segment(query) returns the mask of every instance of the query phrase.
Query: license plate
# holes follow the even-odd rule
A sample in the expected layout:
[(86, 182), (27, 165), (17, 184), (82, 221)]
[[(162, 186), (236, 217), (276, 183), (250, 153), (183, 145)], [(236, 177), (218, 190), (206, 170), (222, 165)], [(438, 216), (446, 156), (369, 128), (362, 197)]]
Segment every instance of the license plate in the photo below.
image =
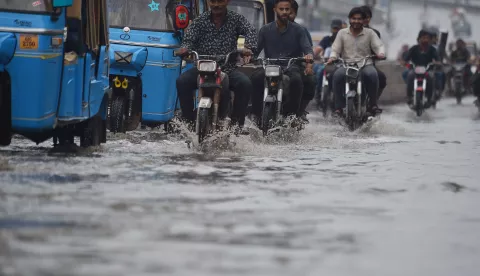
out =
[(20, 45), (20, 49), (38, 49), (38, 35), (20, 35), (20, 42), (19, 40)]

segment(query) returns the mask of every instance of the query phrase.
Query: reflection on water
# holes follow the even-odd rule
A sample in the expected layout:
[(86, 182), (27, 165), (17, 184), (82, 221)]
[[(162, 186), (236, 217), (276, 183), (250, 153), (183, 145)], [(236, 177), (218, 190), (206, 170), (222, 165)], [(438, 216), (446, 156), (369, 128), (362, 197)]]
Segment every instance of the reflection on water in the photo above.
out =
[(192, 138), (184, 133), (165, 135), (161, 130), (137, 131), (125, 134), (110, 135), (108, 143), (90, 152), (62, 155), (49, 155), (50, 141), (37, 146), (18, 138), (12, 146), (0, 149), (0, 194), (0, 275), (304, 275), (475, 275), (479, 268), (476, 259), (480, 246), (476, 237), (480, 229), (478, 190), (480, 142), (480, 125), (473, 118), (477, 111), (471, 105), (455, 106), (444, 100), (436, 111), (428, 111), (428, 119), (416, 120), (405, 105), (391, 107), (368, 129), (351, 132), (322, 118), (321, 114), (310, 114), (311, 122), (300, 134), (288, 129), (265, 139), (253, 126), (249, 136), (235, 136), (226, 132), (208, 148), (188, 147), (185, 141)]

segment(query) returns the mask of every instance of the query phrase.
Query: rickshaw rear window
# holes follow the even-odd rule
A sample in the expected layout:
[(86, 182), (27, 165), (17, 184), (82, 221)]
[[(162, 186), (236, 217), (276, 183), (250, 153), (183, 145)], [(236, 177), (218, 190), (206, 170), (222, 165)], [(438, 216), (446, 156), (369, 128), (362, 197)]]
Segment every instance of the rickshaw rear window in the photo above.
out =
[(257, 1), (235, 0), (231, 0), (229, 4), (228, 9), (229, 9), (243, 15), (258, 31), (265, 23), (265, 17), (263, 5), (261, 2)]
[(174, 31), (175, 8), (178, 1), (174, 0), (108, 0), (109, 21), (110, 27), (128, 27), (132, 29), (158, 30), (167, 31)]
[(51, 0), (0, 0), (0, 10), (14, 11), (23, 12), (50, 12), (52, 11)]

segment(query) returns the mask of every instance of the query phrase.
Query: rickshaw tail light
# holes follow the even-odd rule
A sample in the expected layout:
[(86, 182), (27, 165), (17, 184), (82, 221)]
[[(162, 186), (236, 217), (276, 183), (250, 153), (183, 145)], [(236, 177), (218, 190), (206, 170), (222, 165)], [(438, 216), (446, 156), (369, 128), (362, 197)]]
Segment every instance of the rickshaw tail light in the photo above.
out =
[(62, 45), (63, 41), (63, 39), (59, 37), (52, 37), (51, 40), (51, 46), (57, 48), (55, 47), (60, 47)]

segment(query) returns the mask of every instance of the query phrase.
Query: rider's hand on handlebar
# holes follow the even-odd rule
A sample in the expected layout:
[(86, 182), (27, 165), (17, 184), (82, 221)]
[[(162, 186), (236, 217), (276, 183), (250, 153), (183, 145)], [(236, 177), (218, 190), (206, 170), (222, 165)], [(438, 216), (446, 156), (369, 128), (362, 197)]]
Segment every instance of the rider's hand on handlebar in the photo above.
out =
[(305, 56), (304, 57), (305, 61), (308, 63), (312, 63), (313, 61), (313, 55), (309, 54)]
[(177, 56), (184, 56), (188, 53), (188, 49), (186, 48), (181, 48), (177, 50), (176, 49), (175, 54)]
[(384, 53), (381, 53), (377, 55), (377, 58), (380, 59), (385, 59), (386, 58)]
[(329, 65), (333, 63), (336, 59), (332, 58), (329, 58), (326, 63), (326, 65)]
[(244, 63), (246, 64), (250, 63), (253, 53), (250, 49), (246, 48), (244, 48), (242, 52), (243, 58)]

